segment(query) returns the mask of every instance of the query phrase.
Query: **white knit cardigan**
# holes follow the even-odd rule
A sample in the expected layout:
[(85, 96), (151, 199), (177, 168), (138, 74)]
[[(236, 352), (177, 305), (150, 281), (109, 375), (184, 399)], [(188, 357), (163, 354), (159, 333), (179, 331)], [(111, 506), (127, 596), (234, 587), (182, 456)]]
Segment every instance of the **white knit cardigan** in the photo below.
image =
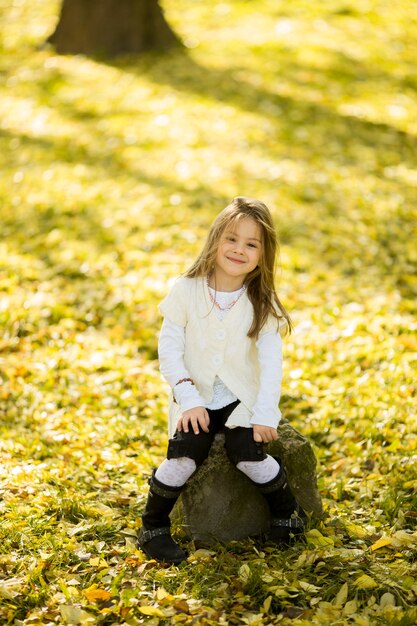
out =
[[(185, 328), (185, 340), (184, 363), (205, 403), (210, 404), (213, 394), (213, 385), (216, 374), (223, 382), (239, 399), (240, 403), (227, 420), (226, 426), (230, 428), (240, 426), (251, 427), (252, 408), (256, 401), (259, 389), (259, 364), (255, 339), (246, 336), (253, 320), (253, 308), (245, 291), (223, 320), (216, 317), (205, 279), (180, 277), (175, 282), (169, 293), (159, 306), (161, 313), (175, 323)], [(182, 410), (171, 393), (169, 404), (169, 436), (172, 437)], [(277, 321), (272, 315), (260, 332), (262, 334), (277, 329)], [(286, 334), (286, 325), (282, 324), (279, 333)], [(281, 415), (277, 406), (277, 423)]]

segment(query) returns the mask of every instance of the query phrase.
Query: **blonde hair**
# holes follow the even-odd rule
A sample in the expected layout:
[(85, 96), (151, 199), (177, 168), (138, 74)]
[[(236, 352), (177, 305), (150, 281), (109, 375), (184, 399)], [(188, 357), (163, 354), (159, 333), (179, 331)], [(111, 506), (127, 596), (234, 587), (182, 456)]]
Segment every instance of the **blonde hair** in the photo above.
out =
[(191, 278), (208, 276), (214, 268), (219, 242), (226, 228), (234, 225), (238, 219), (251, 218), (259, 225), (261, 233), (261, 252), (259, 264), (246, 278), (247, 295), (253, 307), (254, 313), (253, 321), (247, 336), (256, 339), (269, 316), (273, 316), (277, 321), (277, 326), (285, 325), (290, 333), (293, 326), (290, 317), (277, 295), (274, 282), (278, 243), (277, 236), (271, 214), (266, 205), (261, 201), (243, 196), (238, 196), (216, 217), (210, 229), (204, 246), (200, 254), (194, 263), (184, 275)]

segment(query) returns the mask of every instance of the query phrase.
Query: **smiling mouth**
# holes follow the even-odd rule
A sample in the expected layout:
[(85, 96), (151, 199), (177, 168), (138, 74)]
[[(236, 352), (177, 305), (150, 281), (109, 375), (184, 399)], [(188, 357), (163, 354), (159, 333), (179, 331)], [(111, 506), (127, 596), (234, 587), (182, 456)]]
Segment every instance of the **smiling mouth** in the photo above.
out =
[(245, 261), (239, 259), (235, 259), (228, 257), (226, 257), (228, 260), (234, 263), (241, 264), (243, 264)]

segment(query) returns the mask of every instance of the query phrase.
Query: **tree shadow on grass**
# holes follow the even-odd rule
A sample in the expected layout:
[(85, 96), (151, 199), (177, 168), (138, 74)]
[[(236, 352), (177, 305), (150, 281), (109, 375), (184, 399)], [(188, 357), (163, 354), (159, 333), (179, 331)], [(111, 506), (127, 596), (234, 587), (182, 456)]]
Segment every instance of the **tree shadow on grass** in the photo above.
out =
[[(243, 66), (224, 69), (214, 69), (200, 65), (185, 50), (164, 57), (152, 55), (140, 59), (114, 60), (111, 65), (136, 76), (145, 75), (154, 82), (172, 87), (181, 92), (190, 92), (208, 100), (233, 106), (237, 109), (261, 115), (272, 123), (278, 139), (286, 144), (287, 153), (299, 145), (310, 155), (325, 159), (336, 158), (342, 164), (349, 164), (363, 159), (362, 148), (369, 148), (375, 152), (375, 163), (360, 163), (364, 169), (373, 171), (377, 176), (384, 176), (383, 168), (400, 161), (411, 167), (415, 167), (415, 155), (417, 148), (417, 137), (386, 123), (371, 121), (349, 113), (341, 114), (324, 102), (327, 96), (326, 89), (337, 83), (339, 67), (347, 64), (346, 58), (341, 54), (328, 69), (320, 71), (313, 67), (299, 64), (290, 58), (285, 58), (285, 70), (277, 64), (275, 76), (271, 76), (271, 88), (266, 87), (261, 71), (256, 72)], [(382, 87), (386, 81), (392, 81), (389, 76), (367, 68), (362, 64), (349, 58), (349, 69), (345, 71), (347, 77), (365, 82), (369, 80), (378, 82)], [(316, 83), (322, 88), (322, 102), (303, 100), (303, 88), (309, 87), (309, 81), (299, 79), (302, 73), (317, 76), (312, 82), (313, 88)], [(300, 89), (300, 99), (280, 94), (282, 79), (294, 81)], [(300, 139), (300, 128), (314, 130), (314, 143), (309, 142), (308, 135)], [(349, 94), (349, 83), (344, 88)]]
[[(285, 157), (304, 164), (308, 173), (310, 162), (317, 168), (328, 163), (341, 167), (355, 167), (359, 177), (367, 175), (386, 180), (386, 168), (401, 163), (413, 168), (417, 141), (414, 136), (384, 123), (376, 123), (348, 114), (342, 115), (323, 101), (303, 101), (303, 89), (311, 83), (321, 85), (325, 94), (325, 86), (338, 78), (339, 66), (344, 67), (346, 82), (356, 75), (365, 82), (369, 80), (383, 83), (391, 78), (350, 59), (337, 58), (323, 71), (286, 59), (285, 70), (279, 67), (271, 51), (263, 53), (264, 62), (274, 67), (268, 79), (258, 72), (243, 66), (220, 69), (202, 67), (184, 51), (165, 56), (148, 55), (140, 58), (120, 59), (107, 64), (120, 71), (120, 75), (145, 76), (155, 83), (164, 85), (181, 93), (190, 93), (215, 104), (219, 103), (266, 118), (274, 140), (266, 144), (265, 133), (249, 139), (248, 143), (262, 154), (278, 162)], [(38, 138), (19, 131), (9, 137), (17, 138), (23, 145), (33, 146), (37, 156), (36, 164), (55, 162), (87, 164), (97, 170), (97, 177), (117, 179), (122, 176), (158, 191), (165, 199), (172, 192), (195, 196), (189, 205), (198, 208), (208, 202), (213, 207), (223, 207), (229, 199), (200, 181), (191, 189), (165, 173), (152, 177), (125, 159), (123, 149), (110, 148), (105, 141), (113, 138), (98, 124), (101, 116), (90, 98), (70, 102), (60, 91), (60, 85), (65, 85), (68, 78), (60, 69), (55, 68), (39, 77), (33, 88), (40, 102), (56, 108), (65, 119), (86, 125), (86, 136)], [(99, 216), (91, 207), (80, 207), (77, 216), (88, 223), (88, 236), (101, 246), (114, 245), (113, 231), (102, 227), (102, 212)], [(313, 211), (320, 211), (320, 219), (331, 221), (337, 208), (320, 197), (321, 188), (313, 196), (303, 195), (298, 199)], [(61, 206), (33, 210), (47, 217), (44, 224), (38, 224), (41, 230), (57, 228), (58, 213), (62, 213)], [(297, 235), (308, 236), (301, 215), (291, 217), (292, 226), (287, 242), (297, 244)], [(300, 89), (300, 98), (281, 95), (281, 82), (290, 78)], [(410, 201), (415, 188), (405, 183), (400, 190), (406, 202)], [(398, 232), (407, 227), (407, 216), (403, 213), (395, 217)], [(379, 244), (386, 249), (386, 229), (381, 229)], [(131, 114), (131, 109), (124, 109), (121, 101), (119, 111), (126, 116)], [(174, 217), (167, 215), (164, 221), (168, 229)], [(394, 246), (391, 257), (395, 260), (396, 250)], [(298, 185), (299, 194), (306, 185)], [(148, 153), (152, 159), (152, 145)], [(329, 265), (335, 262), (329, 257)]]
[[(169, 212), (169, 196), (173, 193), (185, 195), (189, 193), (187, 187), (164, 173), (158, 176), (151, 176), (138, 167), (129, 165), (121, 152), (102, 150), (98, 141), (87, 144), (81, 142), (79, 137), (34, 137), (23, 131), (2, 130), (0, 134), (1, 160), (10, 173), (23, 172), (34, 165), (41, 171), (60, 164), (71, 166), (84, 165), (92, 169), (94, 180), (117, 180), (122, 177), (128, 179), (134, 200), (140, 198), (141, 190), (151, 189), (158, 192), (167, 202), (154, 210), (154, 214), (146, 219), (139, 217), (128, 226), (129, 233), (139, 250), (143, 247), (147, 252), (152, 253), (152, 246), (145, 239), (150, 221), (158, 224), (158, 228), (167, 229), (167, 235), (175, 222)], [(82, 194), (74, 198), (73, 204), (65, 197), (65, 206), (56, 204), (56, 198), (30, 202), (26, 201), (20, 202), (15, 211), (8, 210), (3, 217), (3, 236), (9, 237), (9, 245), (15, 240), (16, 250), (40, 256), (48, 267), (53, 267), (54, 263), (49, 246), (40, 246), (40, 239), (56, 229), (65, 231), (66, 238), (62, 245), (67, 245), (71, 242), (88, 242), (91, 246), (90, 251), (102, 252), (116, 248), (121, 254), (123, 250), (117, 230), (106, 227), (103, 222), (106, 216), (111, 217), (117, 207), (115, 200), (107, 200), (101, 196), (95, 199), (88, 195), (84, 199)], [(197, 209), (209, 202), (212, 207), (224, 207), (230, 199), (220, 193), (216, 194), (204, 184), (200, 183), (193, 188), (193, 201), (189, 204)], [(26, 149), (31, 154), (29, 165), (21, 161), (22, 154)], [(30, 189), (22, 193), (16, 186), (14, 193), (23, 199)], [(14, 149), (10, 149), (10, 142), (17, 142)], [(199, 225), (200, 221), (197, 213), (195, 223)], [(23, 248), (18, 244), (23, 241)]]
[[(264, 117), (272, 125), (277, 155), (287, 154), (301, 159), (300, 147), (305, 159), (332, 160), (341, 165), (359, 164), (362, 170), (385, 178), (384, 168), (400, 162), (412, 168), (415, 166), (415, 154), (417, 150), (417, 137), (389, 124), (363, 118), (359, 109), (357, 114), (337, 111), (328, 101), (333, 98), (332, 89), (344, 92), (349, 97), (352, 90), (370, 84), (383, 93), (386, 84), (402, 83), (383, 72), (340, 53), (328, 51), (329, 61), (327, 67), (318, 69), (311, 64), (301, 63), (283, 54), (283, 50), (269, 46), (264, 51), (258, 48), (254, 51), (259, 57), (260, 71), (243, 66), (218, 69), (202, 66), (185, 50), (178, 50), (166, 55), (148, 53), (140, 57), (122, 57), (111, 60), (91, 57), (94, 62), (120, 70), (120, 77), (127, 74), (137, 77), (145, 76), (155, 83), (168, 86), (179, 92), (194, 94), (213, 103), (220, 103)], [(100, 114), (92, 108), (89, 99), (72, 105), (59, 94), (59, 87), (68, 79), (57, 66), (38, 78), (35, 88), (40, 98), (57, 107), (64, 116), (72, 120), (82, 122), (100, 121)], [(282, 85), (289, 82), (299, 94), (298, 98), (282, 94)], [(123, 102), (117, 104), (119, 112), (123, 112)], [(315, 90), (314, 101), (309, 89)], [(266, 149), (271, 156), (271, 143)]]

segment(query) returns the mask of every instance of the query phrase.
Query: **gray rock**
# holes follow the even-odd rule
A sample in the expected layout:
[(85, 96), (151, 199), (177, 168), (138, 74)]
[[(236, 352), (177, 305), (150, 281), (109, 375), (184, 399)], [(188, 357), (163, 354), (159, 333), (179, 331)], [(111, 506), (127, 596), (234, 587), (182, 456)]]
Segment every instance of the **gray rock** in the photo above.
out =
[[(268, 529), (270, 522), (270, 514), (265, 500), (253, 483), (229, 461), (224, 448), (224, 435), (218, 434), (215, 439), (209, 457), (189, 481), (174, 512), (174, 518), (181, 519), (181, 524), (188, 536), (192, 539), (212, 543), (223, 541), (237, 540), (258, 535)], [(290, 486), (301, 507), (313, 519), (320, 519), (323, 514), (321, 499), (317, 486), (316, 459), (309, 441), (283, 419), (278, 429), (279, 439), (267, 446), (268, 453), (280, 458), (286, 470)]]

